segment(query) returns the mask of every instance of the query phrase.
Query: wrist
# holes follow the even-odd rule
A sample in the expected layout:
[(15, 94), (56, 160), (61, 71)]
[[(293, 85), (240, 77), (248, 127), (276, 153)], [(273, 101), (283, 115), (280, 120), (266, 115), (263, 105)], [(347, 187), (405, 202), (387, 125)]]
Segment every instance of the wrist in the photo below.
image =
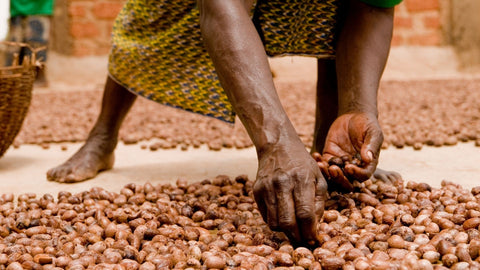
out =
[(357, 85), (350, 85), (339, 88), (339, 92), (338, 109), (339, 115), (350, 113), (363, 113), (372, 114), (378, 116), (377, 96), (377, 92), (378, 87), (371, 86), (361, 84)]
[(287, 149), (299, 145), (304, 148), (304, 146), (299, 137), (296, 131), (292, 125), (290, 123), (280, 126), (275, 129), (267, 129), (263, 130), (265, 140), (260, 140), (254, 144), (256, 148), (257, 156), (259, 157), (267, 153), (271, 153), (281, 148)]
[(349, 114), (365, 114), (371, 116), (372, 116), (378, 119), (378, 110), (376, 105), (365, 105), (361, 106), (358, 104), (355, 105), (340, 107), (338, 113), (339, 116)]

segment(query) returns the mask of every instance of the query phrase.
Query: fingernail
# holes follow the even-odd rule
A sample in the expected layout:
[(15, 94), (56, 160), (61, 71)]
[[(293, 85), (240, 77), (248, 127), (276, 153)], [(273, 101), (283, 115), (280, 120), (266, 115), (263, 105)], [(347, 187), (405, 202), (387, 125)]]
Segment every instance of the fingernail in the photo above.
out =
[(373, 159), (373, 152), (372, 151), (368, 151), (367, 154), (367, 155), (371, 162)]

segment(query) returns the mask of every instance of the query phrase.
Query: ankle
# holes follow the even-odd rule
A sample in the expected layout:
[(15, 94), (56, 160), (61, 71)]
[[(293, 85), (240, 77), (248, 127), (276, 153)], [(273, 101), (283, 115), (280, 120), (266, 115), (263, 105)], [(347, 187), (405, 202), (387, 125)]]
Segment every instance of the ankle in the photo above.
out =
[(92, 143), (96, 145), (98, 146), (96, 147), (105, 147), (105, 150), (113, 151), (115, 148), (118, 142), (118, 132), (108, 132), (104, 130), (94, 128), (89, 134), (87, 139), (87, 143)]

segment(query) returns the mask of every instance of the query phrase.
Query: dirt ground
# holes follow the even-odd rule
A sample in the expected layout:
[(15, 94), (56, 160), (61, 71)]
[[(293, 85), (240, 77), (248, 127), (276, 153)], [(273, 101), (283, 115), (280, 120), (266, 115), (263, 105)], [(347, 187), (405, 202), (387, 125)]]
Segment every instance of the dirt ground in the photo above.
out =
[[(49, 193), (54, 195), (61, 190), (76, 192), (87, 190), (94, 186), (100, 186), (117, 193), (126, 183), (134, 182), (143, 184), (148, 181), (154, 183), (174, 181), (179, 178), (195, 181), (213, 177), (219, 174), (226, 174), (233, 177), (242, 174), (248, 175), (250, 179), (254, 179), (257, 168), (255, 150), (250, 147), (243, 149), (223, 149), (219, 151), (210, 151), (205, 145), (196, 149), (190, 148), (186, 151), (182, 151), (179, 146), (175, 149), (152, 151), (141, 149), (138, 144), (130, 145), (120, 144), (116, 152), (116, 163), (114, 169), (101, 174), (93, 180), (75, 184), (59, 184), (46, 181), (45, 174), (48, 169), (63, 162), (81, 146), (81, 142), (74, 143), (55, 143), (50, 145), (48, 151), (37, 145), (22, 145), (18, 148), (11, 148), (0, 160), (0, 178), (3, 182), (2, 193), (12, 193), (17, 194), (29, 192), (40, 194)], [(480, 185), (480, 149), (471, 141), (447, 147), (424, 147), (418, 152), (409, 147), (398, 149), (390, 147), (382, 151), (379, 167), (400, 172), (406, 181), (426, 182), (434, 186), (440, 186), (442, 179), (462, 184), (466, 189)], [(478, 74), (463, 73), (456, 68), (455, 57), (450, 50), (401, 48), (392, 51), (383, 80), (417, 81), (430, 79), (467, 80), (479, 78)], [(272, 60), (272, 69), (276, 77), (275, 84), (305, 84), (311, 87), (315, 80), (315, 61), (307, 58), (282, 58)], [(69, 75), (60, 75), (57, 65), (53, 69), (51, 85), (48, 89), (35, 89), (44, 93), (55, 93), (59, 91), (83, 89), (101, 91), (101, 83), (104, 79), (104, 74), (100, 74), (83, 85), (75, 81), (68, 83), (63, 79)], [(81, 140), (90, 126), (84, 123), (83, 130), (70, 132), (78, 136), (77, 141)], [(57, 112), (47, 116), (53, 120), (63, 112)], [(96, 115), (95, 110), (88, 119), (91, 123)], [(26, 125), (32, 125), (36, 122), (32, 120), (30, 124), (27, 120)], [(61, 150), (61, 146), (68, 147), (65, 151)], [(100, 100), (93, 100), (97, 105)], [(148, 146), (150, 141), (144, 142)], [(72, 120), (70, 125), (75, 126)]]
[[(32, 145), (24, 145), (17, 149), (11, 149), (0, 161), (0, 178), (3, 182), (1, 192), (18, 194), (32, 192), (41, 195), (46, 193), (55, 194), (63, 190), (67, 190), (73, 193), (89, 190), (92, 186), (98, 186), (118, 193), (122, 187), (129, 183), (173, 183), (179, 178), (183, 178), (193, 182), (213, 178), (221, 173), (233, 177), (243, 174), (249, 175), (249, 179), (255, 179), (257, 165), (255, 152), (253, 148), (239, 150), (229, 149), (223, 149), (219, 151), (210, 151), (205, 147), (183, 151), (176, 149), (154, 151), (145, 151), (134, 145), (126, 145), (120, 144), (116, 152), (116, 163), (113, 170), (100, 173), (97, 177), (91, 180), (74, 184), (60, 184), (46, 181), (45, 173), (48, 169), (64, 161), (80, 147), (80, 143), (68, 144), (68, 151), (62, 151), (59, 145), (52, 146), (49, 150), (45, 150), (38, 146)], [(399, 149), (392, 148), (382, 151), (379, 167), (399, 172), (406, 181), (425, 182), (435, 187), (440, 187), (442, 180), (452, 181), (460, 184), (467, 189), (480, 185), (480, 149), (471, 143), (464, 143), (449, 147), (426, 147), (419, 151), (415, 151), (411, 148)]]

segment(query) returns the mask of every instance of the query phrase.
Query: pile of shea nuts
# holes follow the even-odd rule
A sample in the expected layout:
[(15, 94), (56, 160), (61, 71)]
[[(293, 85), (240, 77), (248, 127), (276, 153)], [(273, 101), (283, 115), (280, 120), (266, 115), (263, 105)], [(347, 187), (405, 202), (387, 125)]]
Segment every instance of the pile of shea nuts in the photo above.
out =
[[(388, 81), (381, 84), (378, 96), (379, 120), (384, 131), (385, 139), (383, 147), (412, 147), (420, 150), (424, 145), (436, 146), (451, 145), (461, 142), (473, 141), (480, 146), (480, 107), (477, 103), (480, 99), (480, 80), (466, 80), (418, 81)], [(221, 121), (161, 105), (143, 98), (138, 98), (120, 130), (120, 140), (127, 144), (138, 143), (142, 148), (151, 150), (177, 148), (185, 150), (206, 145), (212, 150), (219, 150), (223, 148), (243, 148), (252, 146), (252, 142), (238, 118), (235, 125), (229, 125)], [(14, 146), (25, 144), (38, 144), (45, 148), (51, 143), (74, 142), (84, 141), (96, 120), (100, 110), (102, 95), (102, 91), (84, 91), (78, 92), (67, 91), (63, 92), (35, 92), (30, 109), (20, 133), (14, 142)], [(301, 82), (277, 83), (278, 92), (282, 102), (300, 137), (307, 147), (311, 147), (315, 116), (315, 82)]]
[(318, 228), (319, 244), (313, 247), (292, 246), (283, 233), (271, 231), (263, 221), (252, 197), (253, 182), (241, 175), (233, 179), (222, 175), (192, 184), (180, 178), (175, 184), (143, 185), (128, 184), (117, 193), (97, 187), (80, 193), (59, 192), (57, 198), (48, 194), (38, 197), (33, 194), (23, 194), (15, 197), (11, 194), (0, 195), (0, 269), (137, 269), (141, 270), (160, 269), (352, 269), (360, 270), (393, 269), (407, 270), (416, 269), (480, 269), (480, 186), (468, 191), (453, 183), (443, 182), (441, 188), (433, 188), (424, 183), (404, 182), (386, 183), (382, 181), (355, 183), (355, 192), (345, 194), (331, 192), (325, 204), (325, 212)]
[(384, 147), (393, 146), (398, 148), (407, 147), (412, 147), (417, 150), (426, 145), (431, 146), (448, 146), (463, 142), (474, 141), (476, 146), (480, 146), (480, 112), (480, 108), (472, 98), (480, 98), (480, 93), (479, 89), (480, 81), (476, 80), (446, 80), (442, 81), (431, 81), (405, 82), (389, 82), (379, 91), (379, 118), (385, 137)]

